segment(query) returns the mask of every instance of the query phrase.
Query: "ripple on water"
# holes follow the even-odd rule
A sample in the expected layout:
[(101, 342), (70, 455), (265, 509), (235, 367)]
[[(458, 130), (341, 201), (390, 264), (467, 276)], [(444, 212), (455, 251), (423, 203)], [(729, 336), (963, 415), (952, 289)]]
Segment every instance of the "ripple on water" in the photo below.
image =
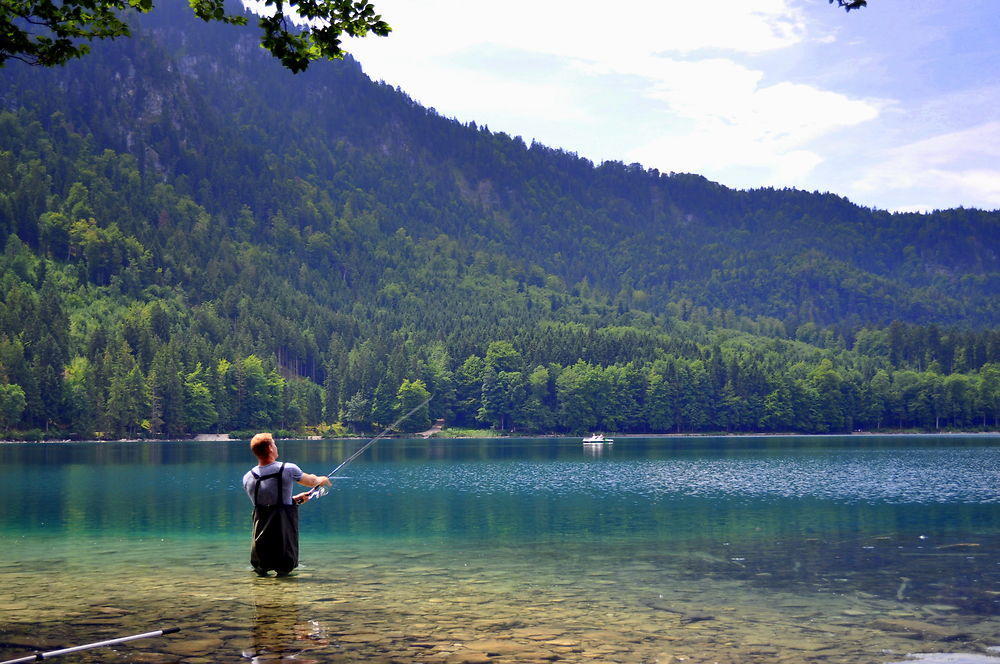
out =
[(416, 464), (393, 467), (358, 466), (351, 474), (362, 485), (417, 492), (452, 491), (471, 494), (548, 494), (635, 495), (648, 498), (737, 496), (742, 497), (810, 498), (857, 502), (923, 503), (947, 502), (1000, 503), (1000, 496), (994, 488), (1000, 484), (1000, 456), (989, 449), (915, 450), (902, 455), (893, 450), (840, 451), (836, 453), (770, 456), (749, 454), (735, 458), (695, 459), (681, 457), (649, 460), (596, 460), (591, 462), (535, 460), (458, 462), (446, 465)]

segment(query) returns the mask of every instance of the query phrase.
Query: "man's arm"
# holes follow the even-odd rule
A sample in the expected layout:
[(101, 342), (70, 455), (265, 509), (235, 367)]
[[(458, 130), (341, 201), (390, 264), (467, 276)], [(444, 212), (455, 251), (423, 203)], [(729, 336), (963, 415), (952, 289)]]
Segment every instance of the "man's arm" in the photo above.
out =
[[(301, 485), (309, 487), (314, 487), (320, 485), (331, 486), (332, 482), (328, 476), (319, 476), (303, 472), (302, 476), (296, 481)], [(309, 497), (309, 492), (303, 492), (293, 496), (293, 504), (303, 504)]]
[(329, 477), (325, 476), (319, 476), (303, 472), (302, 476), (297, 482), (302, 485), (310, 488), (321, 485), (332, 486), (332, 483)]

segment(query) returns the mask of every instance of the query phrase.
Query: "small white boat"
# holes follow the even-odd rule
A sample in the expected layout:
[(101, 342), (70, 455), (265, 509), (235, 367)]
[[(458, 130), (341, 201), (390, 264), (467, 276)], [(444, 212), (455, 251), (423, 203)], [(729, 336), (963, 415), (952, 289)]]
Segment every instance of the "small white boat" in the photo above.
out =
[(614, 442), (614, 440), (610, 438), (606, 438), (603, 434), (599, 433), (595, 433), (587, 437), (582, 440), (583, 444), (609, 444)]

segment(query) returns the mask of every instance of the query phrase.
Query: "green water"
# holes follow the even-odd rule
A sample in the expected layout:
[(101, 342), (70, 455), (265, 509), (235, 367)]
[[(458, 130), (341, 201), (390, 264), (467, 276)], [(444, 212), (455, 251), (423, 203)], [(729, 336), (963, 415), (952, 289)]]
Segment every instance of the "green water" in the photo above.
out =
[[(898, 662), (911, 653), (937, 653), (929, 661), (1000, 662), (1000, 437), (851, 437), (618, 439), (612, 446), (588, 450), (576, 439), (385, 440), (344, 470), (332, 493), (301, 508), (301, 568), (289, 579), (257, 579), (248, 566), (250, 505), (238, 482), (253, 462), (245, 443), (0, 444), (0, 659), (178, 625), (181, 633), (63, 657), (66, 662), (229, 662), (286, 659), (320, 662)], [(351, 441), (279, 442), (281, 456), (314, 473), (328, 472), (359, 444)]]

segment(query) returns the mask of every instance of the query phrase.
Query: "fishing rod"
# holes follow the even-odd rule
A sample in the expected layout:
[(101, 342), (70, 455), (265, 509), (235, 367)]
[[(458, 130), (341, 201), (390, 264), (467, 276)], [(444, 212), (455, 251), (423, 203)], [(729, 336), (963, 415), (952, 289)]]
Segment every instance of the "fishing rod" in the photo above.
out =
[(67, 654), (89, 649), (113, 645), (139, 639), (154, 637), (174, 633), (181, 630), (177, 627), (171, 627), (160, 630), (113, 639), (77, 646), (45, 652), (39, 652), (29, 656), (0, 662), (0, 664), (18, 664), (39, 661), (60, 655)]
[[(332, 478), (333, 476), (352, 461), (358, 457), (379, 440), (418, 410), (428, 404), (432, 397), (429, 397), (396, 420), (395, 422), (384, 429), (376, 436), (357, 449), (326, 476)], [(318, 498), (326, 495), (328, 491), (325, 486), (315, 486), (304, 496), (303, 503), (313, 498)]]

